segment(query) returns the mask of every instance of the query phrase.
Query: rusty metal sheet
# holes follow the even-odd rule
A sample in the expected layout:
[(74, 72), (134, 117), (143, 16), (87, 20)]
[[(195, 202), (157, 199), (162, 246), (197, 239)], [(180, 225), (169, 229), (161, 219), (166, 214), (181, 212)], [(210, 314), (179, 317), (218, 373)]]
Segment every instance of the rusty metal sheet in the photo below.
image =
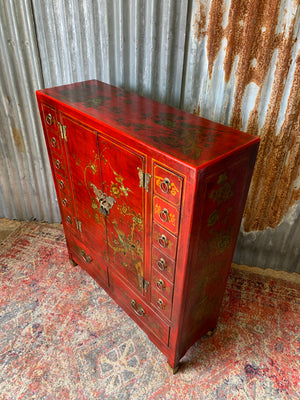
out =
[[(247, 232), (269, 232), (262, 235), (256, 234), (254, 243), (263, 253), (266, 237), (272, 238), (271, 232), (281, 224), (280, 235), (284, 243), (287, 236), (296, 230), (296, 224), (300, 223), (299, 218), (290, 226), (283, 223), (287, 214), (300, 198), (300, 119), (299, 115), (300, 105), (300, 9), (299, 2), (292, 0), (241, 0), (212, 0), (208, 1), (194, 0), (190, 9), (190, 27), (188, 39), (188, 46), (181, 106), (186, 110), (196, 114), (260, 136), (261, 143), (253, 178), (244, 215), (243, 225), (236, 253), (240, 259)], [(250, 263), (262, 266), (262, 260), (253, 256)], [(247, 263), (249, 255), (242, 262)], [(281, 261), (283, 267), (288, 261)], [(263, 264), (267, 266), (267, 258)]]

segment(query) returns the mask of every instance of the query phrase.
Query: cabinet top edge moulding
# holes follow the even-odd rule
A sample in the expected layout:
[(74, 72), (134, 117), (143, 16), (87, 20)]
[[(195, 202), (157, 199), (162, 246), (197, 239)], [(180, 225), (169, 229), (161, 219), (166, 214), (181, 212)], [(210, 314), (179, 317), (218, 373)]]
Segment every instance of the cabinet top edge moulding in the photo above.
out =
[(194, 115), (170, 106), (152, 100), (126, 90), (112, 86), (96, 80), (91, 80), (40, 90), (45, 96), (73, 109), (77, 113), (88, 116), (104, 127), (117, 130), (121, 135), (126, 135), (151, 148), (156, 152), (166, 153), (186, 165), (186, 167), (198, 170), (223, 157), (232, 152), (259, 141), (258, 137), (249, 134), (227, 126)]

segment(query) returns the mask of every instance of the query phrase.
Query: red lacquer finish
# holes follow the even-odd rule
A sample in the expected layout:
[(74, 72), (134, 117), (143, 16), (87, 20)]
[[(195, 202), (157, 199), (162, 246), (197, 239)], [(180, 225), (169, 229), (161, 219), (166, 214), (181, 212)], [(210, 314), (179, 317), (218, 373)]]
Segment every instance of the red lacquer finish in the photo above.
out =
[(139, 325), (166, 356), (171, 367), (175, 368), (186, 351), (198, 338), (216, 325), (258, 148), (259, 139), (250, 135), (198, 117), (97, 81), (88, 81), (39, 91), (37, 95), (44, 131), (70, 257), (91, 275)]

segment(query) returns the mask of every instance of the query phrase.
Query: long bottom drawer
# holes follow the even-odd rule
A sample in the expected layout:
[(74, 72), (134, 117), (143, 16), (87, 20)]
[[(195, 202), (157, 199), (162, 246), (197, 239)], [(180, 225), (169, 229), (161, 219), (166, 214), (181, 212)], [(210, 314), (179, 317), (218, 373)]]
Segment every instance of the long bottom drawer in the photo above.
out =
[(133, 320), (137, 322), (145, 332), (154, 335), (162, 342), (166, 345), (168, 345), (169, 337), (169, 326), (162, 321), (153, 311), (150, 307), (149, 307), (127, 286), (122, 282), (120, 278), (115, 275), (110, 273), (109, 278), (110, 290), (113, 296), (121, 307), (126, 311)]

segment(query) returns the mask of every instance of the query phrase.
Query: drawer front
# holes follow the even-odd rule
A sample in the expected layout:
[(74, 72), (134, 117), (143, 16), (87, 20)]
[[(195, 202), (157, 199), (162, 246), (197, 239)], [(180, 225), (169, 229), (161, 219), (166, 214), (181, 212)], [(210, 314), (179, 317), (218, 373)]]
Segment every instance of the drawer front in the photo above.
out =
[(47, 131), (48, 132), (52, 132), (57, 138), (59, 134), (59, 131), (57, 123), (57, 117), (55, 108), (49, 106), (42, 103), (43, 117)]
[(159, 249), (166, 255), (175, 260), (177, 247), (177, 238), (166, 230), (160, 226), (153, 222), (153, 244)]
[(152, 288), (151, 289), (151, 303), (160, 313), (166, 317), (166, 318), (171, 319), (172, 306), (172, 302), (168, 301), (161, 293)]
[(173, 282), (174, 276), (175, 266), (175, 262), (168, 257), (155, 247), (153, 245), (152, 252), (152, 268), (159, 270), (162, 275), (166, 277), (169, 281)]
[(175, 205), (179, 206), (181, 201), (182, 185), (183, 179), (177, 175), (162, 167), (154, 163), (154, 192), (168, 201)]
[(48, 138), (50, 146), (51, 151), (53, 155), (53, 157), (55, 153), (62, 154), (61, 142), (59, 138), (51, 132), (49, 133), (48, 134)]
[(61, 153), (62, 150), (60, 136), (58, 127), (57, 122), (56, 110), (55, 109), (45, 105), (42, 106), (43, 112), (43, 117), (45, 124), (48, 140), (50, 147), (52, 153), (55, 152)]
[(179, 222), (180, 215), (179, 214), (179, 210), (175, 207), (169, 203), (162, 199), (154, 195), (153, 202), (153, 208), (154, 220), (165, 228), (171, 232), (176, 235), (178, 234)]
[(161, 293), (164, 297), (170, 301), (172, 301), (173, 291), (173, 284), (168, 281), (167, 279), (154, 269), (152, 271), (151, 287), (155, 289), (158, 293)]
[(62, 198), (66, 197), (70, 197), (70, 192), (68, 183), (65, 177), (62, 176), (58, 174), (57, 173), (55, 177), (59, 192), (59, 197)]
[(67, 244), (71, 255), (74, 261), (75, 261), (93, 277), (97, 281), (101, 284), (104, 284), (106, 288), (108, 285), (108, 281), (107, 268), (99, 262), (93, 253), (85, 246), (72, 235), (67, 233), (66, 234)]
[(66, 167), (63, 159), (62, 155), (54, 153), (52, 155), (52, 159), (55, 173), (59, 173), (61, 175), (65, 177), (67, 177)]
[(116, 275), (110, 273), (110, 277), (109, 281), (112, 292), (115, 298), (118, 303), (130, 316), (135, 321), (147, 332), (148, 331), (152, 332), (156, 336), (164, 343), (168, 346), (169, 334), (169, 326), (162, 321), (155, 313), (152, 309), (145, 304), (132, 290), (125, 285), (123, 283)]

